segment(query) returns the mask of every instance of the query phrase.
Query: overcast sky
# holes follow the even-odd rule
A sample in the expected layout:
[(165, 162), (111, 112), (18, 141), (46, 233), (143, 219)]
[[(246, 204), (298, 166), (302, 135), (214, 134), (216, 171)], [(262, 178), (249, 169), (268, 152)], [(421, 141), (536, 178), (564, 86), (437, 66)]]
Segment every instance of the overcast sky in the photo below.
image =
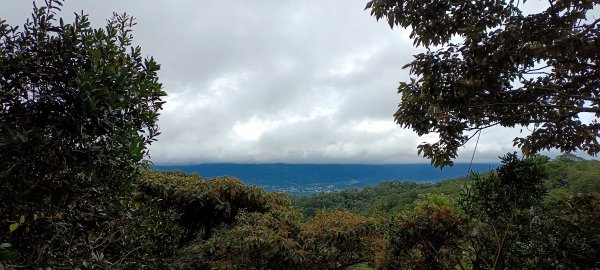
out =
[[(396, 92), (398, 82), (409, 79), (408, 71), (401, 69), (418, 51), (409, 39), (407, 31), (400, 29), (391, 30), (385, 22), (378, 22), (363, 10), (367, 0), (348, 0), (158, 1), (92, 1), (72, 0), (65, 3), (62, 15), (70, 21), (74, 12), (83, 10), (97, 27), (101, 27), (113, 12), (127, 12), (137, 18), (138, 25), (134, 29), (134, 43), (141, 46), (144, 55), (153, 56), (162, 66), (159, 76), (168, 95), (159, 123), (162, 133), (151, 147), (151, 159), (156, 164), (183, 164), (213, 162), (351, 163), (420, 163), (429, 161), (417, 155), (416, 145), (424, 141), (432, 141), (433, 136), (421, 138), (395, 124), (392, 117), (401, 98)], [(519, 135), (519, 130), (499, 129), (484, 130), (475, 155), (475, 162), (497, 162), (497, 157), (513, 150), (512, 139)], [(31, 1), (15, 0), (1, 0), (0, 17), (12, 24), (22, 24), (31, 12)], [(474, 144), (474, 140), (460, 151), (458, 161), (470, 161)]]

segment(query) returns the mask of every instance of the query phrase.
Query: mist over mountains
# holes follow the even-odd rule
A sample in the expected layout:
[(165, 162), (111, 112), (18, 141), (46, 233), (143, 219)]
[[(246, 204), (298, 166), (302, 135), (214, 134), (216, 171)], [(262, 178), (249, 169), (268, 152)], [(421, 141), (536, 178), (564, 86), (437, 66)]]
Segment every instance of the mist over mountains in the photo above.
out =
[(476, 164), (460, 163), (442, 170), (435, 168), (428, 164), (298, 164), (241, 164), (219, 163), (217, 164), (178, 165), (155, 165), (154, 169), (161, 171), (168, 170), (175, 170), (190, 173), (198, 173), (204, 178), (209, 178), (221, 176), (229, 176), (238, 178), (244, 183), (263, 187), (268, 191), (284, 192), (293, 195), (335, 191), (352, 188), (360, 188), (376, 184), (383, 181), (412, 181), (420, 183), (427, 183), (436, 182), (446, 179), (469, 175), (469, 166), (472, 171), (481, 172), (497, 168), (500, 164)]

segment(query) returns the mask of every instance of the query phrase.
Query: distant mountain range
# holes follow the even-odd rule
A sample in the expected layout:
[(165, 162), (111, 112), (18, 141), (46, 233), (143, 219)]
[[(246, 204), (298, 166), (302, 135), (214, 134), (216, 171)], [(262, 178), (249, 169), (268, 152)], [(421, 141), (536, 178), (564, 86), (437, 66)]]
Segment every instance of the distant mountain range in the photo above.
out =
[[(204, 178), (210, 178), (220, 176), (230, 176), (238, 178), (244, 183), (263, 187), (269, 191), (285, 192), (291, 194), (305, 194), (336, 191), (351, 188), (360, 188), (376, 184), (383, 181), (414, 181), (419, 183), (436, 182), (446, 179), (469, 175), (469, 164), (458, 163), (451, 167), (441, 170), (428, 164), (384, 164), (380, 165), (358, 164), (238, 164), (222, 163), (220, 164), (176, 165), (155, 165), (154, 169), (161, 171), (166, 170), (176, 170), (191, 173), (197, 172)], [(479, 172), (497, 168), (500, 164), (471, 164), (471, 170)]]

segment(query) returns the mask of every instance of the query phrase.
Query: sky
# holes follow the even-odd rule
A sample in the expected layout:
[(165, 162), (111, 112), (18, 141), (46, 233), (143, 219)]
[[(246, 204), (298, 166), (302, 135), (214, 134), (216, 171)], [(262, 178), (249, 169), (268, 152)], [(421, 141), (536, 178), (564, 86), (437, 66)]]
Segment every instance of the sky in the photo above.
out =
[[(154, 57), (161, 66), (159, 77), (168, 96), (158, 123), (162, 133), (150, 148), (150, 159), (156, 164), (187, 164), (231, 162), (244, 163), (423, 163), (430, 162), (417, 154), (417, 145), (423, 141), (434, 142), (436, 135), (420, 137), (394, 123), (393, 115), (400, 100), (397, 90), (398, 83), (409, 79), (409, 72), (400, 68), (422, 50), (412, 46), (407, 30), (396, 28), (392, 30), (384, 21), (377, 22), (364, 8), (367, 0), (313, 0), (291, 1), (272, 0), (196, 1), (187, 0), (169, 1), (117, 1), (113, 0), (91, 1), (72, 0), (66, 2), (60, 15), (70, 22), (74, 12), (85, 11), (95, 27), (102, 27), (113, 12), (132, 14), (138, 22), (134, 29), (134, 44), (141, 46), (143, 55)], [(474, 162), (495, 162), (506, 152), (519, 151), (511, 145), (514, 138), (523, 135), (520, 129), (493, 128), (483, 131), (474, 156)], [(0, 0), (0, 17), (13, 25), (22, 25), (30, 15), (33, 2), (20, 0)], [(474, 140), (460, 150), (457, 162), (470, 162), (475, 144)]]

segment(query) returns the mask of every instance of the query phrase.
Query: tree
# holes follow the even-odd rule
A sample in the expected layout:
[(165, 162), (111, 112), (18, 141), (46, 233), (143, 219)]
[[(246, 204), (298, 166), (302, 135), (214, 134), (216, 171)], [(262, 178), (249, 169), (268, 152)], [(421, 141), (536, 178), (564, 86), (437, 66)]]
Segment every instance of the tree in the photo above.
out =
[[(166, 231), (168, 236), (172, 239), (174, 234), (168, 234), (169, 229), (175, 227), (179, 228), (178, 245), (172, 248), (173, 253), (178, 254), (169, 259), (173, 262), (168, 265), (169, 269), (302, 269), (304, 252), (298, 238), (300, 227), (300, 212), (293, 208), (288, 197), (281, 193), (266, 192), (261, 188), (244, 185), (240, 180), (228, 177), (219, 177), (211, 179), (203, 179), (197, 174), (187, 174), (180, 172), (157, 172), (147, 171), (138, 185), (139, 189), (138, 198), (146, 207), (156, 204), (156, 208), (149, 207), (157, 213), (175, 213), (175, 217), (169, 225), (169, 219), (164, 218), (159, 222), (164, 228), (158, 231)], [(162, 248), (171, 239), (167, 238), (158, 242)], [(133, 232), (129, 235), (143, 234), (147, 233)], [(153, 233), (147, 237), (157, 235)]]
[[(21, 31), (2, 22), (0, 26), (0, 131), (0, 175), (4, 184), (9, 184), (11, 192), (27, 198), (46, 197), (45, 191), (71, 189), (82, 183), (127, 179), (147, 151), (146, 146), (152, 142), (159, 133), (157, 124), (158, 112), (162, 106), (161, 96), (165, 96), (157, 77), (159, 66), (153, 59), (142, 59), (140, 47), (131, 47), (131, 27), (135, 24), (132, 17), (125, 15), (115, 15), (104, 29), (92, 29), (86, 15), (77, 15), (73, 24), (64, 24), (62, 19), (56, 20), (55, 15), (62, 3), (58, 0), (49, 0), (46, 7), (34, 8), (32, 20), (28, 20)], [(54, 196), (65, 195), (57, 191)]]
[(373, 265), (383, 246), (382, 235), (377, 229), (379, 221), (377, 217), (370, 217), (361, 215), (353, 214), (347, 210), (332, 210), (318, 212), (315, 217), (308, 222), (303, 226), (299, 236), (307, 252), (307, 261), (305, 265), (307, 269), (346, 269), (353, 265), (367, 262)]
[(385, 257), (380, 268), (387, 269), (464, 269), (461, 263), (461, 244), (467, 234), (468, 220), (458, 211), (453, 202), (448, 196), (437, 194), (428, 194), (428, 196), (422, 196), (417, 206), (413, 211), (404, 213), (391, 220), (386, 232), (387, 243)]
[(291, 202), (285, 194), (267, 192), (262, 188), (244, 185), (239, 179), (228, 177), (218, 177), (211, 179), (202, 179), (196, 174), (189, 175), (181, 172), (155, 172), (147, 171), (139, 185), (139, 189), (145, 197), (158, 199), (164, 211), (173, 210), (180, 213), (179, 223), (185, 235), (181, 238), (180, 247), (199, 239), (206, 240), (210, 238), (220, 226), (235, 224), (238, 213), (245, 211), (249, 213), (265, 213), (276, 207), (291, 207)]
[(583, 123), (579, 116), (588, 113), (600, 118), (600, 18), (588, 18), (588, 13), (599, 5), (600, 1), (550, 0), (547, 8), (537, 13), (525, 14), (519, 7), (526, 1), (512, 0), (508, 1), (392, 0), (370, 0), (366, 7), (376, 19), (385, 18), (391, 27), (411, 28), (410, 38), (414, 39), (414, 45), (426, 47), (426, 52), (416, 55), (414, 60), (405, 66), (414, 77), (408, 82), (401, 82), (398, 91), (402, 96), (398, 111), (394, 114), (396, 122), (403, 127), (411, 128), (419, 135), (437, 133), (440, 139), (432, 144), (423, 142), (417, 149), (436, 166), (452, 165), (459, 148), (484, 129), (495, 126), (511, 127), (535, 125), (531, 134), (513, 141), (527, 156), (541, 150), (554, 148), (566, 151), (582, 150), (593, 156), (600, 152), (600, 124), (596, 119), (589, 123)]
[(544, 183), (546, 176), (543, 165), (547, 161), (546, 157), (536, 156), (520, 160), (515, 153), (506, 155), (502, 159), (503, 165), (494, 171), (484, 175), (473, 173), (461, 193), (460, 202), (462, 208), (471, 220), (473, 228), (468, 238), (470, 245), (467, 253), (471, 255), (471, 259), (474, 269), (529, 269), (533, 267), (527, 264), (532, 260), (531, 249), (536, 249), (531, 244), (532, 232), (539, 222), (534, 217), (539, 210), (545, 192)]
[(536, 268), (553, 269), (596, 269), (600, 267), (600, 227), (600, 195), (597, 191), (586, 194), (578, 193), (572, 193), (557, 201), (549, 204), (543, 211), (541, 228), (535, 232), (536, 236), (533, 244), (535, 257), (537, 257)]
[(236, 218), (236, 224), (232, 227), (225, 227), (217, 232), (208, 240), (184, 249), (180, 260), (184, 263), (184, 269), (307, 269), (302, 266), (304, 255), (301, 244), (297, 240), (299, 228), (299, 213), (290, 208), (282, 207), (277, 207), (271, 211), (265, 213), (253, 212), (255, 213), (242, 212)]
[(95, 29), (90, 24), (87, 15), (78, 14), (71, 25), (56, 17), (62, 5), (62, 0), (47, 0), (44, 7), (34, 6), (32, 17), (21, 28), (10, 26), (0, 19), (0, 231), (0, 243), (6, 241), (21, 252), (21, 261), (43, 266), (48, 258), (68, 260), (86, 252), (89, 257), (89, 246), (81, 246), (89, 230), (106, 221), (112, 213), (121, 213), (117, 202), (130, 190), (141, 161), (147, 153), (147, 147), (159, 133), (157, 124), (158, 116), (163, 104), (162, 97), (166, 95), (156, 77), (160, 66), (151, 58), (142, 58), (140, 47), (132, 47), (131, 27), (135, 24), (134, 19), (126, 14), (113, 16), (104, 28)]

